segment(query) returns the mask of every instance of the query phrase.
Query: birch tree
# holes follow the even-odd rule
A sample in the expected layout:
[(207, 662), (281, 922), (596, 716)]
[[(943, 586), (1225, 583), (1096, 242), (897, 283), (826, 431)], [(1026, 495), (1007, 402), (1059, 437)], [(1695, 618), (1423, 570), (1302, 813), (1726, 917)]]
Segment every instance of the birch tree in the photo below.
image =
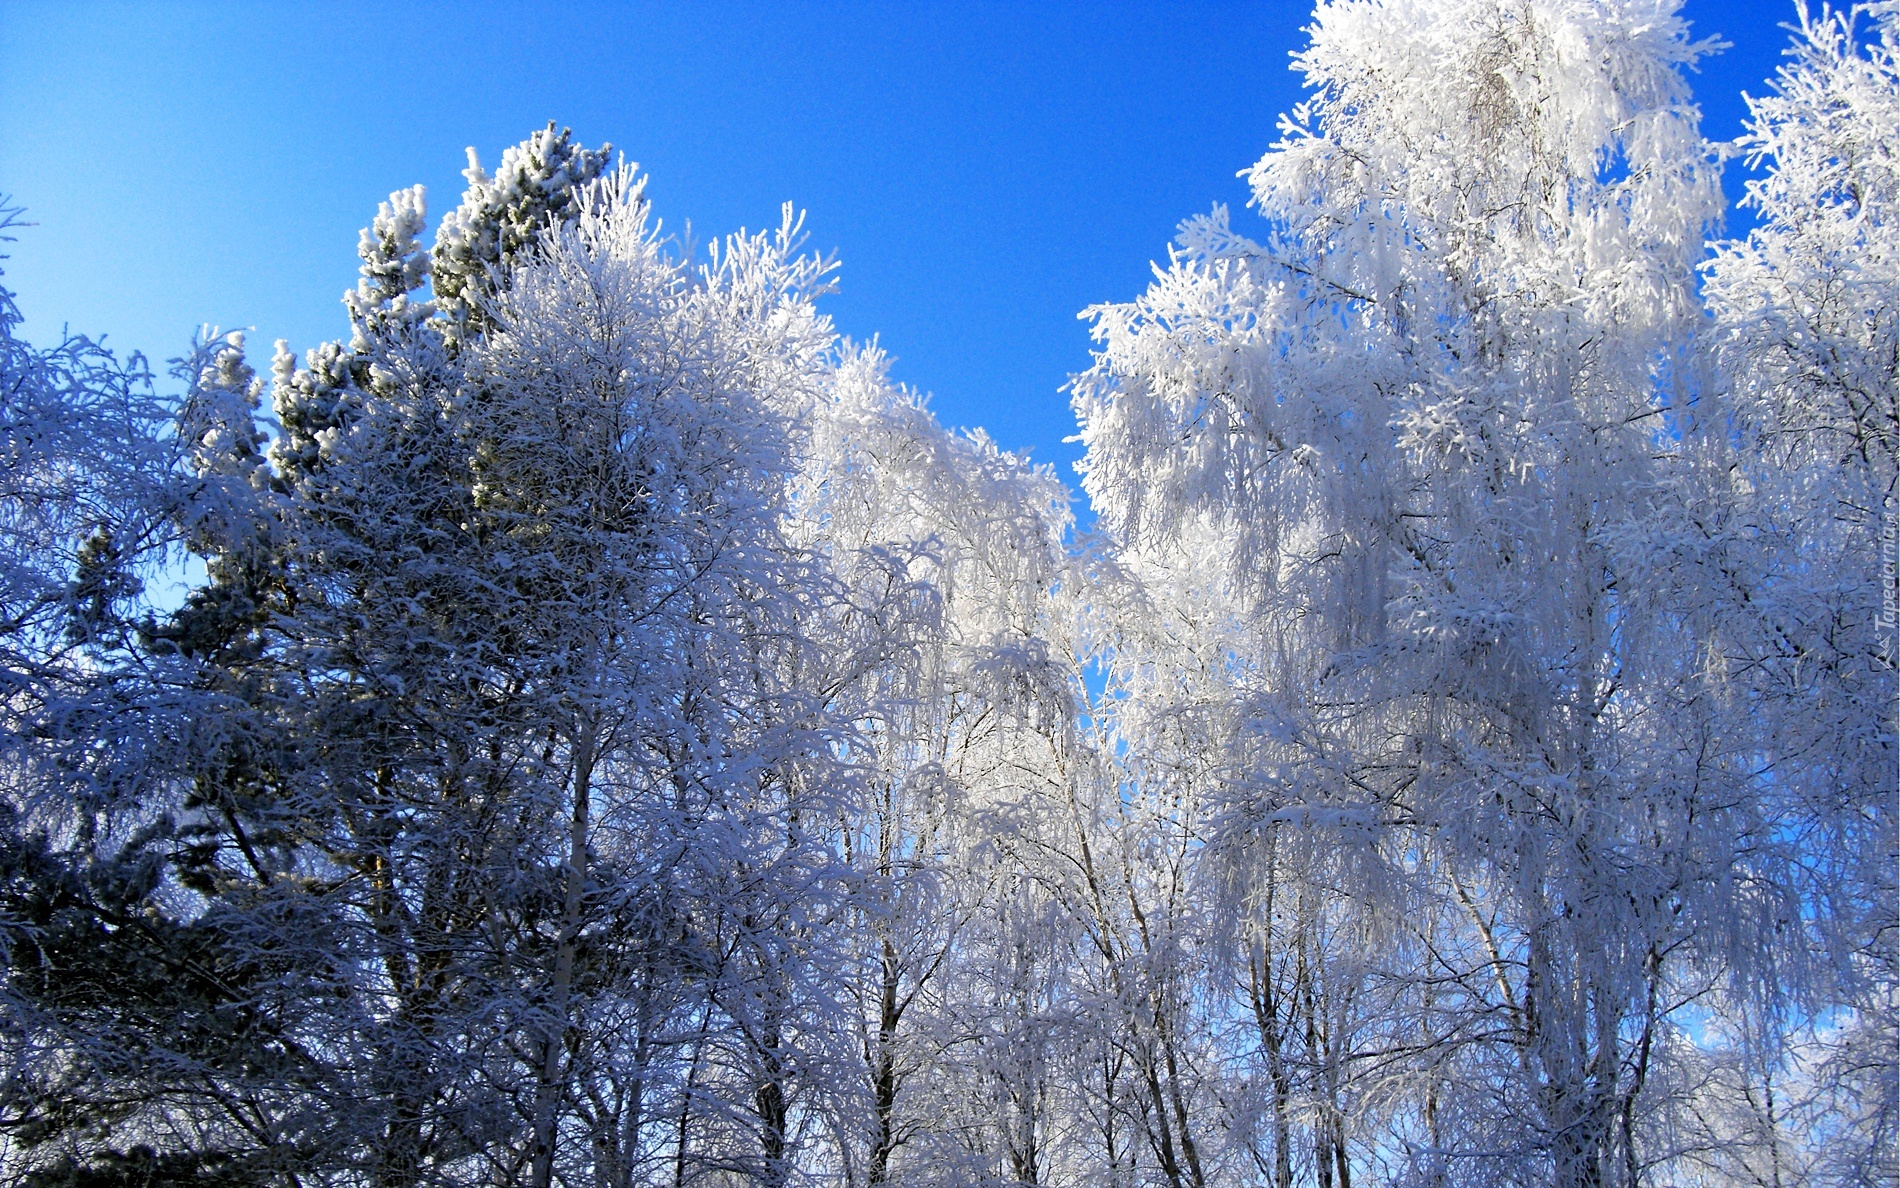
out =
[(1895, 705), (1896, 506), (1900, 440), (1900, 179), (1892, 131), (1900, 117), (1896, 10), (1871, 6), (1800, 13), (1799, 33), (1767, 95), (1749, 100), (1751, 123), (1742, 143), (1760, 170), (1745, 198), (1760, 220), (1746, 238), (1720, 243), (1706, 273), (1715, 353), (1730, 396), (1726, 411), (1742, 444), (1738, 488), (1715, 532), (1733, 607), (1726, 639), (1729, 666), (1748, 695), (1748, 729), (1759, 748), (1774, 834), (1793, 848), (1782, 879), (1812, 954), (1758, 975), (1751, 1009), (1738, 1013), (1737, 1055), (1754, 1054), (1751, 1099), (1765, 1102), (1779, 1079), (1781, 1103), (1761, 1110), (1755, 1159), (1820, 1158), (1806, 1174), (1858, 1183), (1891, 1181), (1900, 1103), (1896, 1084), (1895, 945)]
[[(1283, 140), (1247, 174), (1270, 235), (1243, 239), (1221, 211), (1184, 224), (1181, 249), (1140, 302), (1091, 310), (1103, 351), (1075, 388), (1088, 453), (1084, 484), (1131, 571), (1219, 574), (1219, 597), (1173, 612), (1233, 724), (1217, 735), (1214, 795), (1233, 828), (1282, 819), (1322, 825), (1341, 848), (1372, 831), (1354, 893), (1450, 904), (1449, 912), (1416, 912), (1418, 966), (1392, 972), (1434, 987), (1429, 1046), (1445, 1056), (1430, 1101), (1410, 1100), (1391, 1139), (1413, 1152), (1405, 1175), (1479, 1181), (1634, 1182), (1644, 1174), (1641, 1120), (1658, 1031), (1709, 963), (1773, 924), (1743, 897), (1706, 894), (1730, 883), (1752, 803), (1745, 746), (1723, 735), (1720, 697), (1696, 658), (1706, 641), (1654, 561), (1704, 474), (1686, 404), (1697, 392), (1682, 359), (1697, 325), (1693, 269), (1717, 204), (1713, 169), (1682, 72), (1700, 53), (1671, 5), (1463, 4), (1324, 3), (1297, 62), (1315, 92), (1283, 125)], [(1148, 685), (1175, 682), (1179, 663), (1146, 670), (1127, 657), (1129, 754), (1147, 751)], [(1456, 1117), (1450, 1142), (1423, 1137)]]
[(878, 351), (847, 353), (815, 418), (813, 448), (801, 484), (794, 527), (825, 560), (847, 593), (827, 628), (831, 650), (823, 690), (859, 727), (854, 743), (868, 785), (854, 815), (840, 822), (839, 843), (865, 881), (853, 911), (859, 955), (849, 989), (858, 1006), (863, 1085), (859, 1174), (866, 1183), (982, 1182), (1009, 1164), (1034, 1165), (1033, 1143), (1018, 1137), (1013, 1155), (998, 1148), (985, 1062), (1017, 1056), (1036, 1036), (992, 1036), (990, 1006), (1002, 1014), (1036, 1009), (1031, 989), (1010, 984), (982, 1003), (966, 997), (992, 967), (995, 914), (1008, 912), (1015, 863), (1008, 837), (1023, 824), (1025, 805), (1048, 795), (1073, 726), (1073, 696), (1056, 587), (1062, 572), (1068, 497), (1052, 474), (998, 448), (981, 432), (960, 436), (941, 428), (920, 398), (890, 383)]

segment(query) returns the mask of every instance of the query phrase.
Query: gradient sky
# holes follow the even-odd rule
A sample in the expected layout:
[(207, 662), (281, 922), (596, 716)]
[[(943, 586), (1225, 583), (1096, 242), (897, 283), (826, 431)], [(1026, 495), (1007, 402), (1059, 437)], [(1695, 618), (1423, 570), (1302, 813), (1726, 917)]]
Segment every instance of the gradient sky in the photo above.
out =
[[(1267, 2), (1160, 5), (780, 4), (95, 4), (0, 1), (0, 192), (27, 213), (3, 266), (34, 342), (50, 343), (64, 326), (146, 353), (160, 372), (202, 322), (249, 330), (260, 367), (279, 336), (299, 350), (345, 331), (339, 295), (354, 282), (356, 234), (389, 191), (420, 182), (428, 187), (432, 220), (457, 203), (466, 144), (492, 166), (504, 148), (552, 118), (592, 145), (608, 140), (651, 175), (649, 193), (667, 227), (706, 237), (774, 224), (784, 200), (805, 208), (811, 247), (838, 253), (842, 289), (825, 306), (846, 334), (881, 338), (899, 379), (929, 393), (946, 423), (985, 426), (1000, 443), (1071, 471), (1073, 421), (1060, 385), (1089, 362), (1083, 306), (1138, 294), (1181, 219), (1225, 201), (1248, 230), (1241, 171), (1274, 140), (1277, 115), (1300, 97), (1286, 55), (1301, 45), (1310, 4)], [(1711, 138), (1739, 133), (1744, 88), (1759, 94), (1787, 42), (1785, 0), (1687, 0), (1695, 33), (1732, 42), (1695, 80)]]

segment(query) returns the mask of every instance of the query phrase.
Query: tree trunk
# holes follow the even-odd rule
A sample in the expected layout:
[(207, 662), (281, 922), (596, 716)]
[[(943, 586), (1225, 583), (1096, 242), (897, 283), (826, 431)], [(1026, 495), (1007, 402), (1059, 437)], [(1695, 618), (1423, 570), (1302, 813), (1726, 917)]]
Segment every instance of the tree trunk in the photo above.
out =
[(869, 1184), (887, 1183), (890, 1158), (895, 1149), (894, 1104), (899, 1085), (896, 1070), (896, 1033), (900, 1018), (898, 991), (898, 957), (893, 943), (886, 937), (882, 941), (879, 1027), (874, 1055), (873, 1076), (875, 1129), (868, 1176)]
[(559, 1102), (563, 1095), (560, 1064), (570, 1028), (569, 1004), (586, 877), (591, 779), (596, 759), (596, 731), (590, 726), (576, 732), (572, 804), (564, 909), (554, 980), (541, 1044), (542, 1064), (535, 1106), (534, 1152), (530, 1180), (531, 1188), (549, 1188), (552, 1180)]

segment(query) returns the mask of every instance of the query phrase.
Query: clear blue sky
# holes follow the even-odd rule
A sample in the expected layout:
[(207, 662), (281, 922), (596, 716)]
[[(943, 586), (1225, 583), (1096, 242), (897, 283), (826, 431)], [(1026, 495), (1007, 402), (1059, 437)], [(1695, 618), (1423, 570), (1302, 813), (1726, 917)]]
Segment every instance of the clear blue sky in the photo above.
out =
[[(775, 223), (783, 200), (807, 209), (811, 246), (840, 255), (842, 288), (827, 308), (853, 337), (881, 336), (900, 379), (930, 393), (945, 422), (986, 426), (1001, 443), (1070, 469), (1072, 421), (1060, 385), (1089, 362), (1081, 307), (1138, 293), (1181, 218), (1225, 200), (1245, 226), (1242, 170), (1274, 140), (1276, 115), (1299, 97), (1286, 55), (1301, 44), (1310, 5), (1275, 1), (1165, 5), (939, 4), (94, 4), (0, 1), (0, 188), (31, 220), (3, 265), (35, 341), (53, 340), (62, 324), (161, 361), (179, 353), (200, 322), (253, 329), (253, 357), (261, 366), (278, 336), (300, 350), (344, 331), (338, 296), (354, 282), (356, 234), (390, 190), (420, 182), (428, 186), (432, 219), (456, 203), (467, 144), (492, 165), (502, 149), (553, 118), (590, 145), (610, 141), (649, 173), (656, 210), (673, 229), (689, 219), (698, 238)], [(1778, 62), (1793, 4), (1780, 0), (1688, 0), (1695, 31), (1734, 43), (1697, 78), (1710, 137), (1738, 133), (1744, 87), (1757, 93)]]

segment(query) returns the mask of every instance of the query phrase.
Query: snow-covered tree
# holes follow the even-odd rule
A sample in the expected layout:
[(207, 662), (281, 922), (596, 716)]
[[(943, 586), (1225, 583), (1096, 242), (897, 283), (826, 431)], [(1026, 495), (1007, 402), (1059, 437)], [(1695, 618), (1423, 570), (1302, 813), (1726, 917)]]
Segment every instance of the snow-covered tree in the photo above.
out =
[(136, 1149), (162, 1162), (214, 1157), (227, 1174), (264, 1179), (293, 1173), (388, 1183), (569, 1179), (594, 1169), (629, 1184), (659, 1167), (750, 1169), (782, 1181), (798, 1152), (804, 1040), (828, 1010), (822, 932), (834, 858), (801, 819), (827, 820), (841, 788), (833, 719), (796, 684), (800, 601), (826, 591), (780, 534), (800, 432), (825, 377), (831, 333), (810, 305), (826, 274), (787, 234), (735, 238), (701, 270), (671, 257), (652, 227), (639, 184), (548, 132), (506, 157), (498, 182), (481, 179), (443, 239), (463, 281), (446, 312), (418, 292), (431, 270), (419, 190), (395, 194), (363, 237), (364, 281), (348, 299), (354, 336), (311, 352), (302, 369), (280, 350), (273, 401), (283, 430), (266, 455), (251, 417), (258, 395), (236, 341), (206, 347), (181, 414), (199, 497), (166, 513), (205, 560), (209, 581), (145, 634), (150, 660), (183, 666), (205, 720), (174, 799), (180, 839), (128, 893), (151, 920), (202, 937), (218, 967), (251, 971), (216, 986), (203, 1010), (241, 1013), (271, 1059), (168, 1036), (162, 1017), (97, 1040), (126, 1054), (165, 1051), (180, 1075), (147, 1077), (158, 1110), (62, 1149), (72, 1168), (99, 1172)]
[(659, 230), (636, 172), (550, 126), (481, 168), (430, 244), (422, 188), (393, 193), (362, 235), (346, 336), (253, 374), (241, 335), (201, 335), (162, 400), (142, 368), (82, 338), (36, 351), (0, 300), (0, 1171), (23, 1184), (1016, 1185), (1892, 1184), (1896, 1176), (1896, 528), (1900, 518), (1898, 7), (1802, 12), (1796, 47), (1744, 137), (1757, 228), (1711, 249), (1722, 151), (1702, 140), (1687, 75), (1700, 55), (1674, 0), (1321, 0), (1296, 66), (1312, 90), (1247, 176), (1261, 230), (1243, 236), (1223, 208), (1189, 221), (1146, 294), (1089, 310), (1100, 350), (1072, 385), (1096, 526), (1074, 540), (1064, 485), (978, 431), (954, 432), (819, 311), (834, 266), (803, 251), (797, 217), (687, 258)]
[[(192, 465), (223, 431), (219, 414), (200, 400), (178, 429), (139, 356), (121, 359), (95, 341), (69, 336), (53, 349), (38, 350), (18, 337), (20, 317), (11, 294), (0, 289), (0, 681), (0, 870), (0, 952), (7, 970), (1, 995), (0, 1158), (14, 1175), (34, 1166), (76, 1168), (101, 1149), (123, 1167), (157, 1166), (186, 1177), (219, 1165), (227, 1148), (225, 1129), (167, 1108), (167, 1095), (189, 1085), (211, 1103), (234, 1105), (199, 1079), (207, 1063), (260, 1057), (260, 1029), (237, 1027), (216, 1009), (226, 989), (248, 981), (248, 970), (214, 971), (229, 951), (192, 921), (151, 916), (144, 909), (164, 888), (166, 861), (184, 844), (175, 788), (191, 769), (211, 706), (190, 686), (190, 666), (140, 652), (140, 626), (164, 592), (187, 520), (221, 503), (220, 481)], [(246, 373), (219, 368), (232, 344), (213, 338), (182, 366), (188, 381), (221, 380), (239, 406), (256, 397)], [(182, 1136), (188, 1148), (170, 1159), (140, 1158), (128, 1133), (161, 1147)], [(0, 215), (0, 232), (15, 225), (10, 211)]]
[[(1813, 947), (1809, 960), (1763, 971), (1748, 1018), (1759, 1033), (1739, 1036), (1740, 1051), (1757, 1051), (1754, 1093), (1765, 1093), (1764, 1078), (1781, 1078), (1780, 1117), (1767, 1120), (1823, 1158), (1808, 1173), (1843, 1183), (1893, 1182), (1900, 1120), (1896, 846), (1896, 608), (1900, 600), (1900, 288), (1900, 8), (1877, 4), (1843, 11), (1802, 11), (1798, 37), (1768, 96), (1750, 100), (1751, 122), (1742, 144), (1762, 169), (1744, 198), (1760, 221), (1744, 239), (1720, 244), (1706, 275), (1714, 351), (1729, 397), (1726, 416), (1740, 447), (1733, 497), (1709, 525), (1732, 605), (1723, 639), (1727, 662), (1746, 699), (1745, 729), (1758, 749), (1773, 838), (1788, 850), (1783, 881)], [(1820, 1032), (1789, 1058), (1776, 1040)]]
[(1022, 907), (1021, 859), (1012, 842), (1055, 788), (1072, 747), (1075, 697), (1060, 598), (1068, 496), (1053, 475), (997, 448), (985, 435), (946, 432), (918, 398), (888, 381), (883, 357), (873, 349), (848, 352), (815, 415), (811, 456), (801, 478), (793, 529), (828, 567), (846, 595), (826, 620), (827, 661), (819, 688), (858, 725), (854, 743), (867, 786), (853, 816), (840, 824), (839, 845), (864, 880), (852, 914), (858, 954), (848, 988), (858, 1007), (863, 1086), (850, 1126), (862, 1134), (850, 1174), (866, 1183), (980, 1182), (1036, 1163), (1032, 1142), (1007, 1140), (992, 1079), (1002, 1061), (1047, 1043), (1047, 1035), (995, 1035), (999, 1019), (1041, 1009), (1032, 988), (1006, 983), (979, 993), (1000, 954), (996, 923)]
[(1316, 966), (1361, 971), (1340, 1002), (1408, 985), (1364, 1051), (1348, 1031), (1314, 1056), (1328, 1085), (1404, 1041), (1422, 1073), (1385, 1105), (1379, 1132), (1352, 1134), (1339, 1096), (1309, 1106), (1343, 1125), (1314, 1140), (1404, 1180), (1636, 1182), (1662, 1150), (1642, 1129), (1657, 1107), (1649, 1078), (1673, 1010), (1712, 991), (1710, 973), (1772, 931), (1776, 917), (1737, 862), (1761, 828), (1750, 744), (1731, 733), (1727, 691), (1705, 663), (1714, 612), (1672, 566), (1721, 464), (1689, 406), (1702, 393), (1688, 358), (1699, 322), (1694, 270), (1717, 205), (1713, 154), (1700, 138), (1684, 71), (1699, 53), (1672, 4), (1357, 2), (1323, 3), (1297, 65), (1315, 91), (1248, 176), (1269, 233), (1257, 243), (1231, 230), (1224, 210), (1186, 223), (1174, 261), (1138, 303), (1095, 309), (1099, 363), (1076, 382), (1088, 491), (1143, 607), (1111, 645), (1120, 760), (1135, 788), (1187, 810), (1181, 828), (1226, 852), (1294, 825), (1329, 844), (1321, 893), (1382, 901), (1405, 932), (1367, 967), (1360, 952), (1387, 926), (1322, 929), (1345, 947)]

